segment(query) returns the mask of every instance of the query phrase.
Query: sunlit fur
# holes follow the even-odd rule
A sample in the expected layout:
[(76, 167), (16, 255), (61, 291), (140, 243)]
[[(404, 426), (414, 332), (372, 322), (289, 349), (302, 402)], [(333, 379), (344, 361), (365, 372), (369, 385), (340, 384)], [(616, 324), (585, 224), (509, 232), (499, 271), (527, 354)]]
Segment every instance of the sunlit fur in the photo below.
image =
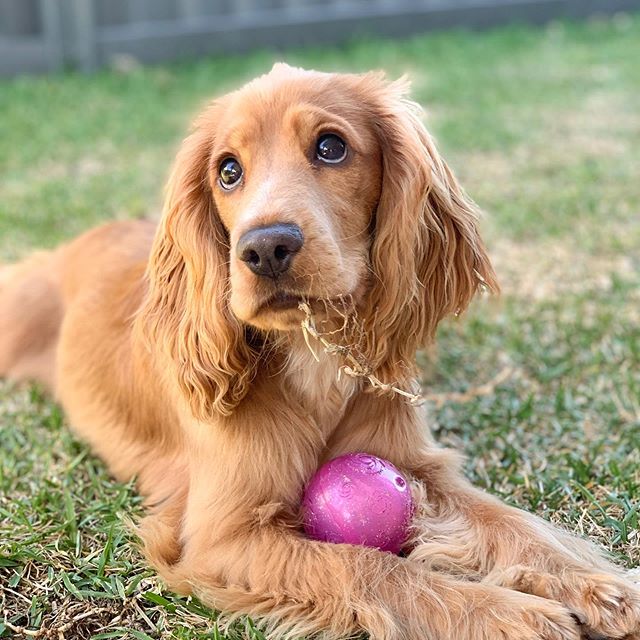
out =
[[(436, 149), (402, 83), (389, 83), (380, 75), (321, 74), (277, 65), (272, 72), (208, 106), (183, 144), (171, 174), (161, 223), (123, 222), (102, 226), (55, 250), (0, 269), (0, 375), (18, 380), (36, 378), (52, 390), (78, 434), (89, 442), (119, 480), (136, 476), (148, 510), (138, 529), (147, 556), (173, 590), (195, 594), (229, 614), (247, 613), (259, 619), (272, 637), (310, 634), (336, 639), (366, 631), (379, 640), (574, 639), (587, 631), (613, 638), (640, 638), (640, 597), (635, 587), (588, 543), (473, 488), (462, 476), (458, 453), (435, 446), (421, 410), (395, 397), (374, 392), (364, 382), (339, 374), (340, 360), (317, 349), (318, 363), (302, 339), (298, 306), (276, 310), (269, 301), (281, 291), (308, 300), (320, 328), (335, 331), (344, 315), (355, 320), (336, 338), (350, 341), (383, 381), (411, 387), (416, 380), (415, 350), (430, 342), (442, 317), (463, 311), (480, 286), (496, 289), (495, 277), (478, 232), (478, 214)], [(302, 489), (322, 461), (357, 449), (386, 457), (412, 477), (418, 504), (412, 536), (403, 558), (368, 548), (310, 541), (301, 533), (299, 507)], [(295, 222), (306, 239), (289, 272), (277, 281), (257, 278), (235, 255), (236, 242), (247, 229), (272, 222)], [(322, 166), (313, 157), (314, 139), (327, 128), (343, 135), (351, 153), (342, 165)], [(226, 153), (239, 157), (245, 172), (244, 182), (233, 192), (223, 192), (217, 182), (217, 166)]]

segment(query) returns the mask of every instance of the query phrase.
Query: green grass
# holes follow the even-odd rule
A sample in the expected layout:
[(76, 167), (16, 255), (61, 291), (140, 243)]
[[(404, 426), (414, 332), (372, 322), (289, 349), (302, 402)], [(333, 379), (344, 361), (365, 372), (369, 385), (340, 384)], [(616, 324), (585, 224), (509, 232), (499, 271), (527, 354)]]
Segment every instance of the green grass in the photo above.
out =
[[(598, 540), (628, 567), (640, 564), (639, 506), (640, 496), (640, 183), (638, 179), (640, 134), (640, 18), (620, 17), (581, 25), (555, 24), (545, 29), (508, 28), (481, 34), (454, 32), (400, 41), (364, 41), (342, 48), (307, 50), (285, 56), (290, 62), (325, 69), (363, 70), (382, 67), (393, 77), (407, 71), (414, 80), (414, 96), (427, 107), (429, 125), (465, 185), (486, 211), (485, 233), (505, 290), (501, 300), (479, 300), (464, 320), (447, 322), (441, 329), (437, 348), (424, 356), (426, 389), (432, 399), (431, 422), (440, 441), (466, 451), (470, 478), (509, 501)], [(12, 636), (9, 626), (61, 630), (70, 638), (223, 638), (212, 614), (195, 601), (167, 593), (141, 558), (126, 522), (141, 512), (134, 488), (113, 482), (102, 464), (71, 435), (60, 411), (35, 388), (0, 386), (0, 637)], [(155, 214), (160, 208), (162, 183), (187, 122), (208, 98), (268, 69), (274, 56), (263, 54), (119, 72), (21, 79), (0, 83), (0, 257), (14, 259), (39, 246), (51, 246), (105, 219)], [(244, 619), (229, 632), (229, 638), (263, 636)]]

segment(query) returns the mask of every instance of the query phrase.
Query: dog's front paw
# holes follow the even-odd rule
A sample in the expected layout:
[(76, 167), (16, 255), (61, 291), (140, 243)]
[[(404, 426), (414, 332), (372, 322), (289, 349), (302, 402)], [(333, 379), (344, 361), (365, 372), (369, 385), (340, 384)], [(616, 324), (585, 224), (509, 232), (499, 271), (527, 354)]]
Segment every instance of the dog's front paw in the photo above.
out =
[[(535, 640), (580, 640), (581, 636), (578, 624), (574, 616), (563, 606), (559, 603), (534, 596), (527, 595), (523, 599), (509, 598), (502, 602), (502, 606), (496, 603), (491, 604), (487, 609), (487, 614), (484, 618), (484, 624), (476, 625), (483, 616), (474, 616), (474, 632), (472, 637), (493, 640), (499, 638), (503, 640)], [(483, 629), (478, 636), (478, 627)]]
[(527, 567), (520, 566), (509, 568), (493, 575), (491, 581), (502, 586), (560, 602), (573, 612), (584, 626), (594, 635), (615, 639), (640, 637), (640, 590), (632, 583), (612, 574), (581, 571), (567, 571), (559, 576), (548, 574)]
[[(447, 601), (449, 611), (446, 620), (448, 624), (440, 627), (432, 626), (433, 632), (428, 636), (423, 632), (420, 638), (431, 637), (448, 640), (581, 640), (581, 629), (575, 616), (559, 602), (484, 583), (468, 583), (462, 588), (463, 599), (457, 601), (450, 597)], [(434, 610), (432, 605), (430, 617), (434, 619)]]
[(633, 585), (618, 577), (605, 574), (594, 574), (577, 578), (572, 586), (565, 587), (565, 591), (574, 592), (569, 595), (575, 602), (576, 610), (580, 613), (584, 612), (586, 625), (598, 632), (614, 638), (621, 638), (626, 637), (630, 634), (640, 634), (640, 591)]

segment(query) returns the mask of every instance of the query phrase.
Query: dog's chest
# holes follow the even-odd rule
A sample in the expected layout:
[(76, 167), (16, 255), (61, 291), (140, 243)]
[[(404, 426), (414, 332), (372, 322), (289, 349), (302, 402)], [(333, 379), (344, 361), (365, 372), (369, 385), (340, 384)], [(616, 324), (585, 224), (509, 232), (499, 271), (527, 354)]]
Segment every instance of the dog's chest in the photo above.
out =
[(292, 389), (301, 403), (309, 412), (324, 433), (327, 438), (342, 419), (348, 403), (356, 391), (358, 382), (351, 377), (341, 372), (340, 368), (342, 363), (334, 356), (321, 352), (317, 354), (317, 360), (308, 348), (293, 350), (289, 358), (285, 374), (288, 384)]

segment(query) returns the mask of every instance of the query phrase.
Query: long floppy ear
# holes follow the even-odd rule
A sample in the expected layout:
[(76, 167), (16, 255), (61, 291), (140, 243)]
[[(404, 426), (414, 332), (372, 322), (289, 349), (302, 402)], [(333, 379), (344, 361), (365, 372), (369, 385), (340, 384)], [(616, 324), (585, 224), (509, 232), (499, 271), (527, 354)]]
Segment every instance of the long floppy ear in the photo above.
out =
[(196, 122), (194, 131), (182, 144), (168, 182), (164, 212), (153, 244), (148, 267), (149, 290), (139, 318), (142, 330), (153, 348), (161, 349), (169, 356), (181, 389), (190, 403), (194, 416), (202, 420), (210, 419), (217, 413), (228, 415), (247, 392), (251, 376), (251, 350), (246, 341), (243, 327), (230, 311), (228, 301), (229, 271), (229, 247), (227, 234), (217, 213), (209, 184), (210, 156), (215, 126), (215, 107), (211, 106)]
[(450, 313), (458, 314), (466, 308), (480, 286), (498, 291), (496, 278), (478, 231), (478, 210), (462, 189), (450, 169), (438, 153), (432, 139), (422, 123), (420, 106), (406, 99), (407, 82), (387, 83), (380, 75), (370, 74), (361, 78), (364, 101), (372, 111), (372, 118), (381, 148), (383, 177), (381, 195), (376, 213), (371, 252), (371, 262), (375, 277), (370, 298), (370, 358), (386, 375), (397, 378), (414, 360), (416, 349), (431, 342), (441, 319)]

